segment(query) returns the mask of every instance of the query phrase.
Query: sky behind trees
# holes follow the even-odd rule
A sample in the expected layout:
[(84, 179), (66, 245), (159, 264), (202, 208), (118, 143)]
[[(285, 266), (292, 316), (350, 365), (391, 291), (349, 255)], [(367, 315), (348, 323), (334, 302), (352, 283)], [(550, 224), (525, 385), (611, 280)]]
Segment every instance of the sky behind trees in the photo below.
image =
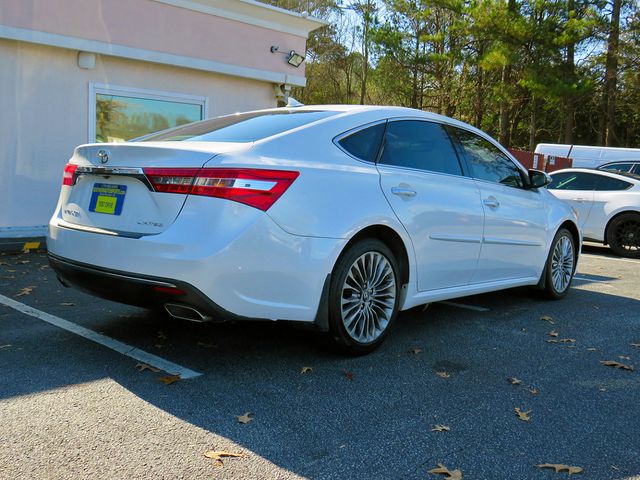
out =
[(313, 33), (308, 43), (307, 88), (294, 90), (293, 97), (306, 104), (351, 103), (401, 105), (441, 113), (470, 123), (490, 133), (507, 146), (531, 149), (541, 142), (640, 147), (640, 8), (638, 0), (536, 0), (532, 1), (500, 0), (471, 1), (453, 0), (268, 0), (272, 4), (328, 20), (330, 25)]

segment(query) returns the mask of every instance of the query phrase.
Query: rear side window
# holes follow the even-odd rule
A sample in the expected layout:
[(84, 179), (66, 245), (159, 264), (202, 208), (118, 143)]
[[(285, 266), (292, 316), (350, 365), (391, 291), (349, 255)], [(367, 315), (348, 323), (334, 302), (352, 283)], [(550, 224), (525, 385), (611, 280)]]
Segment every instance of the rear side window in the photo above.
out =
[(334, 111), (322, 111), (270, 110), (272, 111), (242, 113), (220, 117), (190, 124), (169, 130), (164, 131), (142, 138), (141, 141), (186, 141), (209, 142), (228, 142), (237, 143), (252, 142), (290, 130), (338, 114)]
[(631, 187), (633, 185), (625, 181), (614, 178), (609, 177), (601, 176), (597, 182), (595, 190), (600, 191), (618, 191), (625, 190)]
[(339, 145), (350, 154), (359, 159), (370, 162), (375, 162), (383, 137), (386, 123), (380, 123), (369, 127), (365, 128), (343, 138), (338, 141)]
[(603, 170), (612, 171), (631, 172), (633, 167), (633, 163), (619, 163), (617, 164), (605, 165), (598, 168), (598, 169)]
[(424, 121), (412, 120), (388, 122), (387, 126), (384, 145), (380, 163), (388, 165), (411, 168), (455, 175), (462, 175), (462, 170), (458, 158), (448, 134), (440, 124)]
[(462, 129), (451, 127), (464, 150), (466, 159), (472, 176), (477, 179), (498, 183), (512, 187), (520, 188), (524, 187), (522, 172), (503, 152), (490, 142), (483, 138), (471, 132)]
[(590, 191), (596, 189), (599, 179), (599, 175), (580, 172), (563, 172), (565, 173), (551, 174), (552, 182), (547, 187), (548, 189), (569, 190), (573, 190)]

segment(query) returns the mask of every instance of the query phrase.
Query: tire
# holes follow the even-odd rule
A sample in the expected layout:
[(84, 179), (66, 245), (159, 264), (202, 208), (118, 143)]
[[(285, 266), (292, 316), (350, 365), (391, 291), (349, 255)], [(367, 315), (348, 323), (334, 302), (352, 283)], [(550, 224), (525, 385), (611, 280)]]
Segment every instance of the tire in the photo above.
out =
[(606, 238), (608, 244), (612, 251), (618, 255), (629, 258), (640, 258), (640, 214), (634, 213), (626, 213), (618, 216), (613, 219), (608, 226)]
[(550, 248), (543, 275), (543, 292), (546, 297), (553, 300), (558, 300), (564, 297), (569, 290), (575, 271), (577, 258), (574, 237), (567, 229), (561, 228), (556, 234)]
[(398, 263), (390, 249), (382, 242), (376, 239), (365, 239), (349, 247), (341, 256), (337, 262), (332, 273), (329, 294), (329, 333), (335, 344), (344, 352), (356, 355), (366, 354), (376, 349), (386, 338), (397, 316), (400, 292)]

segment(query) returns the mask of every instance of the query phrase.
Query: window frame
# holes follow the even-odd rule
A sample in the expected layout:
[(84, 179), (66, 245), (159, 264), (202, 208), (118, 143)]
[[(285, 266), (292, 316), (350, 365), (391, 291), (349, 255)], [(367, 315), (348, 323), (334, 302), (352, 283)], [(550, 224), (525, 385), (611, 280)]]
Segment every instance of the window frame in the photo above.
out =
[(96, 107), (97, 95), (110, 95), (137, 98), (149, 100), (157, 100), (178, 103), (182, 103), (201, 106), (202, 111), (202, 120), (209, 118), (209, 97), (185, 94), (181, 93), (137, 88), (118, 85), (98, 83), (90, 82), (88, 94), (88, 143), (96, 143)]
[[(384, 143), (386, 132), (386, 125), (389, 119), (386, 118), (374, 121), (358, 126), (339, 134), (332, 139), (333, 144), (350, 157), (362, 163), (369, 165), (377, 165)], [(343, 147), (340, 143), (340, 141), (349, 136), (371, 127), (375, 126), (381, 124), (385, 124), (385, 128), (382, 139), (378, 148), (378, 152), (375, 156), (376, 160), (372, 162), (362, 159), (352, 154)]]

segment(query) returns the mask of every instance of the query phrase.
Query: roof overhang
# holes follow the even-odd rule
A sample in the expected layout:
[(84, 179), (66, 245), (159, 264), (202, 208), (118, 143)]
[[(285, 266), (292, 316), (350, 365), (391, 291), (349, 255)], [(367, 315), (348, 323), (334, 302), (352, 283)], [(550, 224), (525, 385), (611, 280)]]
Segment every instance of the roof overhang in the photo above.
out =
[(257, 26), (308, 38), (310, 32), (329, 24), (325, 21), (306, 14), (294, 12), (252, 0), (153, 0), (161, 3), (238, 21)]

